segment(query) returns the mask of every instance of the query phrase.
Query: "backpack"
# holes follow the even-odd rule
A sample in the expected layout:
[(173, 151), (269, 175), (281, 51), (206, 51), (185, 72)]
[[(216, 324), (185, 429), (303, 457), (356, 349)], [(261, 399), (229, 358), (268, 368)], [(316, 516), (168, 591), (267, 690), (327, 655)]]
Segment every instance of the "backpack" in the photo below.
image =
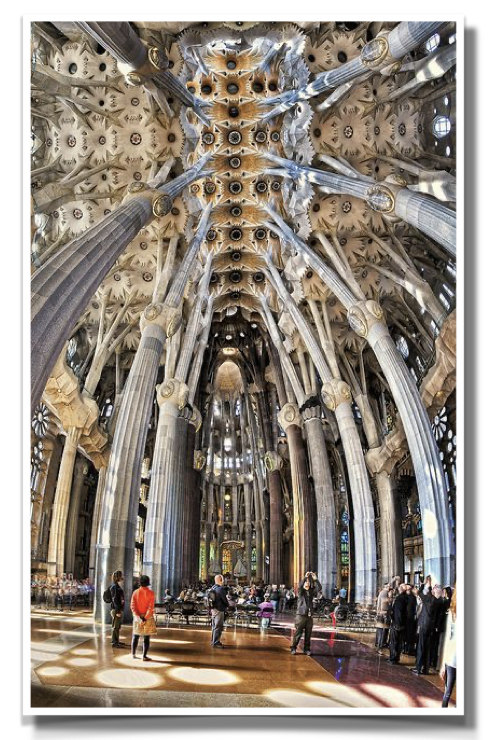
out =
[(112, 603), (111, 587), (108, 587), (103, 593), (102, 597), (104, 602), (107, 603)]

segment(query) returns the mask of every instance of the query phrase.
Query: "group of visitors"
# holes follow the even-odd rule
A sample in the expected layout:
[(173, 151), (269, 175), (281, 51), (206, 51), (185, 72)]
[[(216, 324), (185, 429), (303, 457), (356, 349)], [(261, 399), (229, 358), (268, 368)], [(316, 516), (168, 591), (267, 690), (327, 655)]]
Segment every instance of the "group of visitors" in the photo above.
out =
[(63, 611), (65, 607), (72, 611), (76, 606), (90, 607), (93, 601), (94, 587), (90, 584), (89, 579), (80, 579), (82, 580), (44, 576), (33, 576), (31, 580), (31, 604), (39, 608), (52, 609)]
[[(223, 575), (219, 574), (214, 577), (214, 585), (210, 588), (205, 584), (183, 589), (177, 600), (184, 605), (195, 604), (198, 598), (207, 598), (211, 623), (211, 644), (213, 648), (224, 648), (221, 640), (226, 613), (232, 606), (252, 603), (258, 606), (258, 614), (261, 618), (262, 628), (266, 628), (274, 614), (286, 608), (287, 602), (295, 599), (294, 590), (283, 586), (279, 588), (273, 584), (268, 588), (261, 584), (253, 584), (248, 587), (226, 586)], [(155, 614), (155, 593), (151, 590), (149, 577), (144, 575), (139, 578), (139, 587), (133, 590), (130, 606), (133, 617), (133, 634), (131, 646), (131, 654), (135, 659), (140, 636), (143, 636), (143, 648), (142, 659), (147, 661), (151, 636), (157, 633)], [(304, 633), (304, 653), (310, 655), (310, 642), (313, 625), (314, 603), (317, 595), (323, 589), (314, 572), (307, 572), (298, 588), (294, 638), (290, 648), (291, 654), (295, 655), (300, 640)], [(110, 612), (112, 620), (112, 634), (111, 643), (113, 648), (125, 648), (126, 644), (120, 640), (120, 632), (125, 606), (124, 577), (122, 571), (115, 571), (112, 577), (112, 583), (103, 595), (104, 601), (110, 604)], [(164, 595), (164, 603), (173, 603), (177, 601), (167, 588)]]
[(456, 588), (442, 587), (438, 584), (432, 585), (432, 576), (427, 576), (424, 583), (417, 587), (410, 584), (402, 583), (400, 577), (395, 577), (392, 582), (384, 585), (378, 596), (377, 605), (377, 623), (376, 644), (379, 654), (384, 654), (383, 649), (389, 643), (389, 662), (393, 665), (399, 664), (401, 653), (417, 657), (412, 672), (417, 675), (438, 671), (445, 682), (445, 690), (442, 706), (447, 708), (456, 678)]

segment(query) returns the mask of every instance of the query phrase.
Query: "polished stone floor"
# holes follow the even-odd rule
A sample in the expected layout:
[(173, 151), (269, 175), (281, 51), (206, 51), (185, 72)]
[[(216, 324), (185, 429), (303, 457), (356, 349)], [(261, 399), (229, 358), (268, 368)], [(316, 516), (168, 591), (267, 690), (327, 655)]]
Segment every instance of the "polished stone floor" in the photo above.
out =
[(441, 681), (437, 675), (417, 677), (409, 671), (414, 659), (402, 657), (402, 665), (392, 666), (373, 649), (373, 635), (351, 635), (333, 631), (330, 627), (317, 626), (313, 633), (311, 658), (300, 653), (292, 657), (288, 651), (292, 630), (291, 619), (283, 617), (275, 622), (275, 628), (267, 630), (228, 627), (223, 637), (227, 649), (215, 650), (210, 647), (210, 633), (207, 627), (180, 625), (159, 628), (158, 635), (152, 638), (149, 662), (131, 658), (130, 651), (131, 626), (123, 626), (121, 637), (128, 649), (112, 649), (109, 628), (94, 625), (90, 615), (83, 611), (62, 614), (34, 611), (31, 616), (31, 659), (32, 707), (78, 707), (235, 707), (406, 708), (439, 708), (442, 696)]

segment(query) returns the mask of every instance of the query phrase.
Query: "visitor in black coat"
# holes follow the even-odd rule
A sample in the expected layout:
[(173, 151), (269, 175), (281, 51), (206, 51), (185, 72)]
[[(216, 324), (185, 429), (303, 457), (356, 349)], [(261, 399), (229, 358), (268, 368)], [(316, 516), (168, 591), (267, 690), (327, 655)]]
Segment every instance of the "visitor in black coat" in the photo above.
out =
[(406, 592), (406, 584), (400, 584), (398, 588), (399, 592), (392, 605), (391, 614), (390, 637), (390, 657), (389, 662), (395, 665), (399, 663), (402, 646), (407, 620), (407, 610), (408, 598)]
[(429, 669), (432, 638), (438, 618), (439, 610), (443, 608), (443, 604), (440, 598), (441, 590), (436, 588), (432, 591), (425, 593), (425, 589), (420, 590), (419, 595), (422, 603), (422, 607), (418, 619), (418, 637), (416, 663), (415, 668), (411, 671), (416, 674), (429, 674)]
[(416, 614), (417, 610), (417, 596), (418, 590), (407, 585), (407, 617), (404, 641), (404, 652), (408, 655), (414, 655), (416, 648), (417, 626), (417, 618)]

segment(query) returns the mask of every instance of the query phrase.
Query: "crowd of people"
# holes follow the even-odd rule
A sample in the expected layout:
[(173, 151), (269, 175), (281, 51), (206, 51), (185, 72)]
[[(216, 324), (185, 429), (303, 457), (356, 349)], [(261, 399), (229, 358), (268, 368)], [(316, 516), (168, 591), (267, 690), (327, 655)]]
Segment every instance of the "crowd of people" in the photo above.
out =
[(62, 578), (46, 576), (33, 576), (31, 580), (31, 604), (39, 608), (50, 609), (55, 609), (61, 611), (65, 609), (72, 610), (79, 606), (86, 607), (91, 607), (93, 603), (94, 593), (94, 587), (88, 578), (79, 580), (71, 578)]
[[(213, 584), (202, 581), (185, 586), (176, 596), (167, 588), (162, 596), (151, 591), (148, 575), (134, 580), (130, 604), (133, 620), (132, 656), (136, 656), (140, 636), (143, 637), (143, 660), (147, 660), (151, 636), (156, 633), (155, 605), (160, 604), (173, 609), (178, 603), (188, 625), (199, 604), (207, 607), (211, 619), (212, 637), (211, 643), (214, 648), (224, 647), (221, 640), (226, 613), (237, 608), (252, 609), (260, 621), (260, 629), (267, 629), (276, 615), (295, 611), (295, 630), (290, 649), (293, 656), (304, 634), (304, 652), (309, 655), (314, 616), (321, 601), (330, 601), (338, 606), (347, 598), (344, 590), (336, 591), (332, 600), (323, 599), (321, 585), (315, 573), (307, 572), (296, 590), (290, 586), (264, 583), (259, 581), (243, 586), (230, 579), (229, 574), (215, 576)], [(456, 588), (434, 584), (429, 575), (420, 586), (403, 583), (398, 575), (389, 583), (384, 584), (377, 597), (376, 648), (381, 656), (389, 648), (389, 663), (398, 666), (402, 654), (416, 657), (412, 672), (418, 675), (438, 671), (446, 684), (442, 706), (447, 707), (456, 679)], [(88, 579), (81, 580), (33, 575), (31, 582), (31, 602), (38, 607), (73, 610), (76, 606), (92, 606), (95, 588)], [(103, 599), (109, 603), (112, 621), (112, 647), (117, 648), (127, 647), (119, 638), (125, 605), (124, 578), (122, 571), (116, 571)]]
[(456, 587), (433, 585), (431, 576), (427, 576), (424, 583), (417, 587), (402, 582), (398, 575), (389, 583), (385, 584), (379, 593), (377, 601), (377, 619), (376, 646), (380, 655), (384, 654), (384, 649), (389, 646), (389, 662), (393, 665), (398, 665), (402, 654), (415, 656), (415, 665), (411, 671), (417, 675), (439, 672), (445, 683), (445, 689), (442, 706), (447, 708), (456, 679)]

